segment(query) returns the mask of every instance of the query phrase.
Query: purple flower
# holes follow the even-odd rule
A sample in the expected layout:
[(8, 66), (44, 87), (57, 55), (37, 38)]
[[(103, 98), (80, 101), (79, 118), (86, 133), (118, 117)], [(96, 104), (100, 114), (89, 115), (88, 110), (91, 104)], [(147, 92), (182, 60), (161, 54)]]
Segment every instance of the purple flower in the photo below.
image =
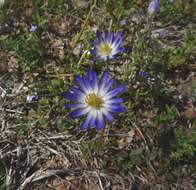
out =
[(115, 55), (124, 51), (124, 49), (122, 46), (121, 48), (122, 38), (120, 31), (115, 34), (111, 33), (113, 32), (108, 32), (106, 31), (102, 37), (101, 31), (100, 33), (98, 30), (97, 35), (98, 41), (94, 40), (92, 41), (93, 49), (91, 49), (91, 54), (93, 54), (97, 57), (96, 58), (101, 60), (106, 61), (109, 59), (113, 59), (115, 56)]
[(126, 25), (126, 20), (124, 19), (122, 20), (120, 20), (120, 26), (122, 26)]
[(31, 32), (35, 32), (37, 29), (37, 25), (35, 25), (31, 24), (31, 28), (28, 30)]
[(145, 80), (146, 81), (150, 78), (148, 73), (143, 71), (140, 71), (136, 73), (136, 78), (138, 78), (140, 80)]
[(38, 96), (36, 95), (28, 95), (26, 98), (27, 103), (31, 103), (33, 101), (38, 99)]
[(152, 0), (149, 5), (148, 10), (149, 13), (151, 14), (155, 14), (159, 6), (159, 2), (160, 4), (159, 0)]
[(112, 88), (113, 83), (115, 79), (110, 79), (108, 70), (104, 71), (102, 76), (99, 79), (96, 74), (93, 70), (89, 69), (84, 77), (79, 76), (75, 76), (75, 81), (78, 86), (71, 86), (68, 92), (65, 92), (61, 94), (64, 98), (73, 102), (69, 104), (65, 104), (65, 108), (72, 108), (73, 110), (69, 115), (73, 118), (77, 118), (86, 115), (86, 117), (80, 126), (80, 130), (85, 130), (89, 125), (92, 129), (95, 125), (97, 130), (103, 129), (106, 121), (111, 123), (113, 120), (113, 114), (127, 111), (123, 106), (118, 105), (123, 102), (123, 99), (115, 96), (120, 93), (124, 92), (124, 85), (121, 84), (114, 88)]
[(160, 28), (160, 29), (153, 30), (152, 32), (152, 36), (155, 38), (158, 38), (156, 37), (161, 38), (165, 38), (167, 34), (167, 32), (164, 28)]

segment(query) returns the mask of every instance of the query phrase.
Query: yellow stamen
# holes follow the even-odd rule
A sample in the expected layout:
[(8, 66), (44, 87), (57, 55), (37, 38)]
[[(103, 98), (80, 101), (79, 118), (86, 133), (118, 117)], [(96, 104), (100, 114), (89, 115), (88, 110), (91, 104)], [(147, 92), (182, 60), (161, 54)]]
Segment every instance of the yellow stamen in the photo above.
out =
[(101, 97), (100, 97), (94, 93), (91, 93), (87, 95), (85, 99), (85, 101), (88, 105), (89, 106), (90, 106), (96, 109), (100, 109), (102, 105), (102, 101)]
[(98, 51), (100, 54), (101, 55), (107, 56), (108, 55), (111, 53), (112, 49), (109, 45), (110, 44), (103, 42), (105, 43), (101, 43), (98, 47), (98, 49), (97, 47)]

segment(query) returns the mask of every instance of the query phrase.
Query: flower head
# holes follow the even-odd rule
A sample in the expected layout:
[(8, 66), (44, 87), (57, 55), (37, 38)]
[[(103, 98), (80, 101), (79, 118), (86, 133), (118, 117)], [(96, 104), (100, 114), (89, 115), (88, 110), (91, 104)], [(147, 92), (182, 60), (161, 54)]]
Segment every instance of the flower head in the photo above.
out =
[(97, 35), (98, 40), (96, 42), (95, 40), (92, 42), (93, 48), (91, 51), (92, 54), (95, 54), (98, 59), (105, 61), (109, 59), (113, 59), (115, 55), (124, 51), (124, 48), (121, 47), (122, 39), (121, 33), (119, 32), (118, 31), (115, 35), (111, 32), (107, 33), (109, 32), (105, 31), (103, 37), (102, 35), (98, 30)]
[(35, 25), (31, 24), (31, 28), (28, 30), (31, 32), (35, 32), (37, 29), (37, 25)]
[(159, 6), (159, 2), (160, 4), (159, 0), (152, 0), (149, 5), (148, 10), (149, 13), (151, 14), (155, 14)]
[(136, 78), (142, 81), (147, 81), (150, 77), (148, 73), (143, 71), (138, 71), (140, 72), (136, 72)]
[(70, 104), (65, 104), (65, 108), (73, 108), (72, 112), (68, 115), (73, 118), (76, 118), (81, 116), (86, 115), (86, 117), (80, 126), (80, 130), (85, 130), (89, 125), (92, 129), (95, 125), (97, 130), (103, 128), (106, 121), (111, 122), (113, 121), (113, 114), (122, 112), (126, 111), (125, 108), (118, 104), (123, 103), (123, 99), (115, 96), (120, 93), (124, 92), (124, 85), (120, 85), (115, 88), (112, 88), (112, 83), (113, 85), (114, 79), (109, 79), (109, 73), (106, 69), (100, 79), (97, 76), (95, 72), (89, 69), (84, 77), (79, 76), (75, 76), (75, 81), (77, 85), (70, 87), (69, 91), (61, 94), (65, 99), (75, 102)]
[(121, 20), (120, 21), (120, 26), (122, 26), (126, 25), (126, 21), (127, 20), (123, 19)]
[(33, 102), (33, 100), (37, 100), (38, 98), (38, 96), (36, 95), (28, 95), (26, 98), (26, 102), (29, 103)]

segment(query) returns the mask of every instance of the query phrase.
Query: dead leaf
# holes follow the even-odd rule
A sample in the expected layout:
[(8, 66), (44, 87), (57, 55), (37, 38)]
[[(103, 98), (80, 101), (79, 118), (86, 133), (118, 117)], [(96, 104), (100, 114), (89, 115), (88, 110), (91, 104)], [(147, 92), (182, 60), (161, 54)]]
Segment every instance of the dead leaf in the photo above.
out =
[(53, 180), (51, 185), (50, 186), (54, 188), (56, 189), (54, 190), (67, 190), (67, 189), (63, 183), (62, 183), (60, 179), (57, 178)]
[(135, 137), (135, 129), (133, 128), (127, 133), (128, 135), (127, 136), (123, 138), (118, 141), (118, 147), (121, 149), (127, 147), (133, 140), (134, 135)]
[(194, 104), (190, 103), (185, 107), (185, 111), (183, 113), (185, 116), (186, 117), (189, 119), (196, 119), (196, 108), (192, 105)]
[(0, 72), (7, 72), (7, 64), (8, 63), (4, 62), (0, 64)]

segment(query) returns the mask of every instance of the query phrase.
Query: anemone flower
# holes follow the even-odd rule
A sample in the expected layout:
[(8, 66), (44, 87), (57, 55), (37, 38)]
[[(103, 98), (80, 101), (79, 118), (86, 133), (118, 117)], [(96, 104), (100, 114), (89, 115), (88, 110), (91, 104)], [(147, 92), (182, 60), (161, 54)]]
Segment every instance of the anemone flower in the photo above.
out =
[(109, 59), (113, 59), (115, 56), (115, 55), (124, 51), (124, 49), (125, 48), (121, 47), (122, 39), (122, 37), (120, 32), (118, 32), (115, 34), (114, 34), (111, 32), (109, 32), (105, 31), (102, 37), (101, 31), (100, 33), (98, 30), (97, 35), (97, 40), (94, 40), (92, 41), (93, 49), (91, 49), (91, 54), (93, 54), (95, 55), (97, 59), (101, 60), (106, 61)]
[(31, 32), (35, 32), (37, 29), (38, 28), (37, 25), (31, 24), (31, 28), (28, 30)]
[(85, 130), (88, 126), (91, 128), (96, 127), (97, 131), (103, 128), (106, 122), (112, 123), (113, 119), (113, 114), (124, 112), (127, 110), (122, 106), (118, 104), (123, 102), (123, 98), (116, 97), (116, 95), (124, 91), (124, 85), (119, 85), (113, 89), (112, 87), (114, 80), (109, 78), (109, 71), (105, 70), (99, 79), (96, 74), (93, 70), (89, 69), (84, 77), (79, 76), (75, 76), (75, 80), (76, 86), (71, 86), (68, 92), (63, 92), (61, 95), (66, 99), (73, 102), (69, 104), (65, 104), (65, 108), (72, 108), (72, 110), (69, 114), (71, 118), (77, 118), (86, 115), (86, 117), (80, 126), (80, 130)]
[(151, 14), (155, 14), (159, 6), (159, 2), (160, 4), (159, 0), (152, 0), (149, 5), (148, 10), (149, 13)]
[(136, 72), (136, 77), (141, 80), (148, 81), (148, 80), (150, 77), (148, 73), (143, 71), (138, 71), (140, 72)]

